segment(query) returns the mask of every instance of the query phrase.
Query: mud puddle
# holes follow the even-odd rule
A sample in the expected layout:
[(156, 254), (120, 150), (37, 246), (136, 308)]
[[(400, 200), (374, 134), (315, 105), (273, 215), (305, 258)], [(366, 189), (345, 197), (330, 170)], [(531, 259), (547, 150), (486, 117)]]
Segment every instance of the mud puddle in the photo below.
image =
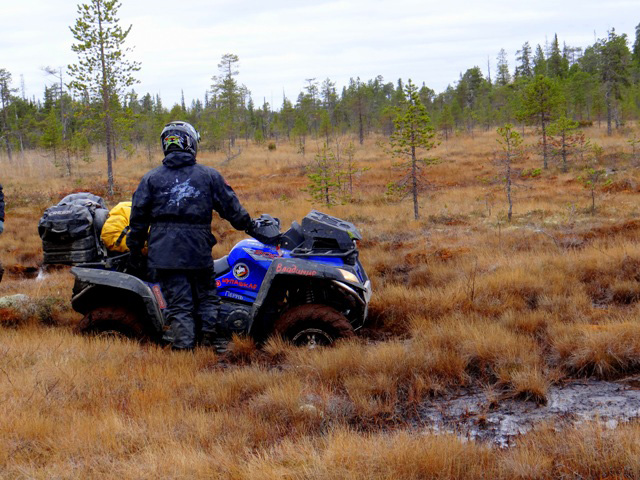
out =
[(640, 378), (635, 377), (613, 382), (584, 380), (551, 387), (547, 399), (547, 405), (537, 405), (532, 402), (510, 399), (494, 401), (496, 397), (487, 392), (470, 390), (426, 403), (421, 408), (419, 414), (429, 432), (440, 432), (455, 433), (463, 438), (490, 442), (500, 447), (507, 447), (513, 445), (519, 435), (529, 432), (535, 426), (548, 421), (553, 422), (560, 428), (589, 420), (598, 419), (611, 428), (615, 428), (618, 424), (640, 417)]

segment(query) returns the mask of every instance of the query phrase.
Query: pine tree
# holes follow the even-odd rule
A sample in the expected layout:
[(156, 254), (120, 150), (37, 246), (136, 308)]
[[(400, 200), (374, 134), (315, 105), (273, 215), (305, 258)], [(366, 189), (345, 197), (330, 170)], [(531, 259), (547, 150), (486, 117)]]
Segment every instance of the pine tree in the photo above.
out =
[(124, 48), (124, 43), (131, 30), (131, 26), (125, 30), (120, 27), (117, 12), (121, 5), (118, 0), (91, 0), (88, 4), (77, 5), (78, 16), (74, 26), (70, 28), (74, 38), (78, 43), (72, 44), (72, 51), (78, 55), (78, 63), (69, 65), (69, 72), (74, 80), (69, 84), (72, 88), (88, 98), (100, 100), (102, 109), (101, 116), (103, 121), (107, 159), (108, 190), (110, 195), (114, 193), (113, 162), (115, 157), (114, 142), (114, 106), (122, 90), (132, 86), (137, 81), (132, 74), (140, 69), (139, 62), (129, 62), (125, 56), (131, 49)]
[(395, 166), (400, 168), (404, 174), (403, 178), (394, 184), (396, 188), (409, 189), (413, 198), (414, 219), (418, 220), (419, 216), (418, 194), (420, 189), (425, 185), (422, 176), (422, 168), (435, 162), (432, 158), (420, 157), (419, 152), (432, 150), (436, 144), (433, 139), (435, 134), (427, 111), (420, 99), (417, 87), (409, 80), (404, 89), (404, 100), (401, 105), (400, 110), (394, 121), (395, 129), (390, 140), (391, 153), (394, 157), (402, 159)]
[(309, 78), (304, 80), (309, 84), (304, 87), (306, 93), (300, 93), (297, 104), (300, 114), (304, 116), (310, 132), (312, 132), (318, 135), (319, 119), (318, 111), (320, 107), (318, 99), (319, 96), (318, 83), (315, 78)]
[(58, 98), (59, 107), (60, 111), (60, 121), (63, 127), (63, 137), (66, 138), (67, 120), (68, 114), (66, 114), (65, 109), (66, 104), (65, 100), (65, 96), (63, 78), (63, 72), (62, 67), (55, 69), (48, 66), (43, 68), (44, 72), (56, 78), (59, 82), (57, 89), (56, 95)]
[(322, 203), (328, 207), (335, 205), (338, 201), (339, 188), (341, 184), (342, 171), (334, 153), (329, 148), (326, 142), (322, 148), (315, 156), (313, 161), (307, 168), (309, 184), (305, 190), (314, 202)]
[(211, 77), (214, 82), (212, 89), (219, 107), (218, 112), (218, 119), (225, 134), (228, 144), (227, 154), (231, 156), (231, 149), (235, 144), (238, 133), (240, 118), (244, 105), (243, 98), (247, 91), (245, 85), (239, 85), (235, 78), (239, 73), (238, 67), (239, 57), (234, 54), (228, 53), (223, 55), (218, 65), (219, 75)]
[(571, 68), (577, 63), (580, 58), (582, 54), (582, 47), (571, 47), (564, 43), (563, 48), (563, 59), (566, 64), (569, 74), (572, 70), (574, 71), (576, 70)]
[(360, 77), (355, 80), (351, 79), (347, 90), (348, 106), (352, 114), (357, 125), (359, 142), (361, 146), (364, 142), (365, 130), (365, 118), (369, 113), (369, 109), (370, 97), (367, 85), (360, 81)]
[(336, 121), (335, 114), (337, 105), (339, 100), (336, 92), (335, 83), (328, 78), (326, 78), (321, 85), (321, 89), (322, 105), (328, 114), (333, 127), (336, 126)]
[(452, 114), (450, 104), (445, 104), (441, 112), (437, 122), (438, 127), (444, 134), (446, 140), (448, 140), (454, 126), (454, 119)]
[(582, 70), (579, 70), (571, 74), (566, 85), (568, 106), (573, 113), (573, 116), (579, 120), (583, 120), (585, 117), (590, 120), (596, 98), (599, 94), (599, 85), (596, 77)]
[(528, 85), (524, 92), (522, 116), (530, 121), (539, 125), (541, 130), (542, 138), (543, 165), (546, 170), (548, 167), (548, 157), (547, 134), (546, 130), (549, 122), (551, 121), (562, 100), (558, 86), (550, 79), (541, 75), (537, 75), (533, 81)]
[(277, 123), (281, 131), (281, 133), (285, 134), (288, 140), (291, 140), (291, 133), (294, 127), (296, 116), (295, 118), (296, 113), (292, 104), (286, 97), (283, 99), (283, 103), (278, 116), (277, 117)]
[(608, 176), (607, 169), (600, 165), (600, 160), (602, 149), (598, 144), (592, 145), (593, 156), (584, 167), (581, 174), (576, 179), (581, 182), (585, 188), (589, 189), (591, 200), (591, 208), (590, 208), (592, 215), (595, 214), (596, 208), (595, 200), (596, 196), (596, 191), (599, 186), (604, 186), (612, 184), (612, 178)]
[(333, 125), (332, 125), (329, 113), (325, 110), (320, 110), (318, 114), (319, 120), (319, 135), (324, 137), (326, 145), (330, 145), (331, 136), (333, 132)]
[(355, 182), (355, 177), (370, 169), (370, 167), (360, 167), (355, 160), (356, 148), (353, 142), (349, 142), (349, 143), (344, 150), (344, 159), (339, 166), (340, 176), (339, 180), (342, 185), (342, 193), (343, 201), (347, 202), (351, 202), (355, 199), (353, 195)]

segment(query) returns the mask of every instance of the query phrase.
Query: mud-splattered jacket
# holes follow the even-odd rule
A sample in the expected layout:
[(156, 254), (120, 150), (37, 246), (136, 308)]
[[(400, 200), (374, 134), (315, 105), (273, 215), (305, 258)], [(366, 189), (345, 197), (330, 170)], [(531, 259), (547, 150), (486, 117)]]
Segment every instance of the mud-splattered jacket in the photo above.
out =
[(211, 249), (217, 241), (211, 232), (212, 213), (213, 209), (239, 230), (247, 230), (251, 224), (250, 216), (240, 203), (233, 190), (224, 180), (221, 174), (213, 168), (197, 164), (193, 154), (181, 151), (169, 153), (163, 160), (163, 165), (147, 173), (142, 179), (133, 196), (129, 234), (126, 242), (132, 253), (139, 254), (148, 237), (149, 267), (159, 269), (193, 269), (212, 267)]

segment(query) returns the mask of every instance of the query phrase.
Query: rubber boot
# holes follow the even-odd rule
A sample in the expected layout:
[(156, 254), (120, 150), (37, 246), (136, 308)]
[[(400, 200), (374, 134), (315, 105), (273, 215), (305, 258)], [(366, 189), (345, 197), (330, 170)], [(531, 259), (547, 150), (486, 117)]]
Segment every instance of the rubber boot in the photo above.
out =
[(214, 347), (217, 353), (224, 353), (228, 350), (229, 339), (228, 335), (223, 334), (220, 330), (219, 327), (215, 327), (213, 331), (202, 332), (202, 338), (201, 345), (207, 347)]

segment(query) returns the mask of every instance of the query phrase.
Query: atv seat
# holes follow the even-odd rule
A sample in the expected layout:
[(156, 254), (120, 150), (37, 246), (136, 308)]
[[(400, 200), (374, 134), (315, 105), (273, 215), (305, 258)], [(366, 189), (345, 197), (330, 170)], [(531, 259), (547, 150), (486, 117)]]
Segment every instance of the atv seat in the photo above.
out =
[(214, 260), (214, 275), (219, 276), (229, 272), (231, 268), (228, 261), (228, 254), (218, 259)]

